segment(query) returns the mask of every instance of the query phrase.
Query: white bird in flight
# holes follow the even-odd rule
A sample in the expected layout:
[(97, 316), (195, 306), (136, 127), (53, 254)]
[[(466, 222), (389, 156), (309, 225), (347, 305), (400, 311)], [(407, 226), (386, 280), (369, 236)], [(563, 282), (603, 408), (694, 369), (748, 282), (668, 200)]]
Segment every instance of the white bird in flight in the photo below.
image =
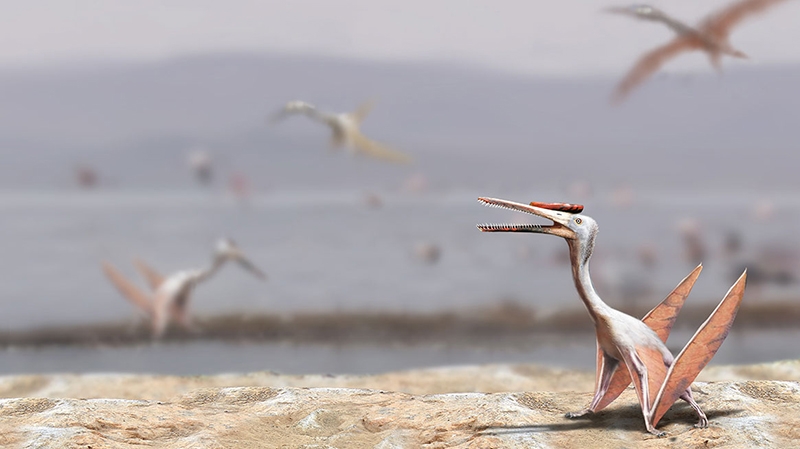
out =
[(292, 115), (302, 114), (319, 123), (325, 124), (332, 130), (331, 145), (334, 149), (345, 147), (350, 154), (359, 154), (396, 163), (407, 163), (412, 160), (408, 155), (389, 148), (364, 136), (360, 130), (360, 125), (372, 109), (372, 102), (363, 103), (355, 112), (334, 114), (319, 111), (314, 105), (301, 101), (291, 101), (270, 118), (273, 123), (278, 122)]
[(638, 19), (663, 23), (677, 34), (673, 40), (643, 55), (617, 86), (614, 92), (612, 102), (618, 103), (625, 99), (631, 91), (647, 79), (669, 60), (684, 52), (698, 50), (706, 52), (712, 65), (717, 71), (721, 71), (721, 59), (723, 55), (739, 58), (747, 58), (746, 54), (733, 47), (729, 41), (729, 36), (733, 28), (747, 18), (788, 0), (740, 0), (712, 14), (695, 27), (686, 24), (651, 6), (641, 4), (624, 7), (606, 8), (607, 12), (630, 16)]
[(231, 239), (220, 239), (216, 246), (211, 264), (208, 268), (181, 271), (165, 277), (139, 259), (134, 260), (136, 268), (145, 279), (152, 293), (148, 294), (142, 291), (127, 279), (108, 262), (103, 262), (103, 269), (106, 275), (124, 297), (145, 313), (150, 320), (154, 337), (161, 337), (171, 320), (185, 328), (190, 328), (191, 324), (187, 312), (189, 298), (195, 286), (215, 274), (226, 261), (235, 261), (261, 279), (266, 279), (266, 275), (251, 262), (245, 256)]

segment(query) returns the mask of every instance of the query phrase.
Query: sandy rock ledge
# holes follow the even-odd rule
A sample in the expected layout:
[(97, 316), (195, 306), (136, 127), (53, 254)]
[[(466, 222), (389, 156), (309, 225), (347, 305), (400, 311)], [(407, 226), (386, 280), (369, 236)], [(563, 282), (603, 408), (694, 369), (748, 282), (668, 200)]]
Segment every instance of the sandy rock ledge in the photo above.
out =
[(112, 399), (57, 399), (29, 398), (0, 400), (0, 443), (3, 447), (130, 448), (148, 446), (171, 448), (418, 448), (642, 447), (790, 447), (800, 439), (800, 385), (797, 381), (744, 381), (695, 384), (696, 396), (712, 422), (708, 429), (693, 429), (695, 418), (690, 409), (682, 403), (675, 405), (658, 426), (669, 433), (665, 439), (645, 434), (641, 414), (631, 390), (624, 393), (613, 406), (590, 419), (574, 421), (563, 418), (565, 412), (582, 408), (590, 398), (590, 393), (460, 393), (420, 395), (374, 390), (335, 388), (269, 388), (265, 387), (203, 388), (167, 401)]
[(627, 391), (608, 409), (587, 420), (571, 421), (563, 417), (564, 412), (581, 409), (590, 399), (595, 373), (529, 365), (496, 365), (452, 367), (406, 371), (369, 376), (285, 375), (268, 372), (189, 377), (121, 374), (68, 374), (0, 376), (0, 403), (0, 447), (43, 448), (125, 448), (154, 447), (177, 448), (403, 448), (610, 447), (791, 447), (800, 437), (800, 360), (755, 365), (708, 367), (695, 384), (695, 397), (712, 420), (709, 429), (694, 429), (695, 416), (683, 402), (676, 404), (658, 426), (670, 434), (661, 440), (644, 432), (643, 420), (632, 390)]

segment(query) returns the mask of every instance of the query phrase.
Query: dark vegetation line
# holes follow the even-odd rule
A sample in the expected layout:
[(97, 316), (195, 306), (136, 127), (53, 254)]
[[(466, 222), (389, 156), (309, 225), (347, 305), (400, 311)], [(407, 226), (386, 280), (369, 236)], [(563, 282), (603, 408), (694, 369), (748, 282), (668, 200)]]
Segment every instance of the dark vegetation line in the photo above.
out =
[[(193, 331), (171, 328), (160, 341), (165, 342), (193, 342), (204, 341), (335, 344), (401, 344), (405, 345), (438, 344), (473, 346), (527, 346), (541, 344), (542, 340), (529, 338), (578, 332), (593, 333), (593, 328), (584, 310), (577, 308), (544, 315), (518, 303), (506, 303), (490, 308), (476, 309), (460, 313), (444, 312), (417, 314), (384, 312), (364, 313), (309, 313), (286, 316), (271, 314), (235, 314), (196, 318)], [(88, 346), (98, 345), (111, 346), (146, 344), (153, 341), (149, 327), (146, 323), (111, 322), (94, 324), (44, 327), (0, 333), (0, 348), (77, 345)], [(800, 329), (800, 308), (793, 302), (742, 304), (733, 327), (739, 329)], [(680, 313), (675, 328), (696, 329), (709, 314), (709, 306), (693, 306), (687, 304)], [(625, 311), (635, 316), (642, 316), (650, 309), (643, 308)]]

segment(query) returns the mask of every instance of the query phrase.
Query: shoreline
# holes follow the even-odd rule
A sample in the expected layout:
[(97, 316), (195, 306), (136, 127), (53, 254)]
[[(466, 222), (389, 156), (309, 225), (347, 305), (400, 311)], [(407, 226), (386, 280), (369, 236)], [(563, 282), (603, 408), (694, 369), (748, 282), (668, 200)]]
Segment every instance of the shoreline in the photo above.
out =
[[(446, 311), (429, 313), (371, 312), (296, 313), (292, 315), (239, 313), (195, 318), (192, 331), (171, 327), (160, 340), (153, 340), (146, 322), (125, 321), (62, 326), (46, 326), (23, 330), (0, 332), (0, 349), (63, 346), (119, 346), (140, 345), (156, 341), (176, 343), (204, 341), (317, 344), (326, 343), (345, 345), (358, 343), (420, 345), (435, 343), (457, 346), (523, 346), (529, 337), (562, 337), (567, 334), (593, 334), (594, 330), (584, 308), (573, 308), (545, 314), (515, 302), (505, 302), (492, 307), (477, 308), (461, 312)], [(800, 307), (793, 301), (774, 301), (741, 305), (733, 330), (800, 330)], [(713, 307), (708, 305), (685, 305), (673, 329), (696, 329), (707, 317)], [(643, 316), (649, 309), (644, 307), (625, 311), (634, 316)]]

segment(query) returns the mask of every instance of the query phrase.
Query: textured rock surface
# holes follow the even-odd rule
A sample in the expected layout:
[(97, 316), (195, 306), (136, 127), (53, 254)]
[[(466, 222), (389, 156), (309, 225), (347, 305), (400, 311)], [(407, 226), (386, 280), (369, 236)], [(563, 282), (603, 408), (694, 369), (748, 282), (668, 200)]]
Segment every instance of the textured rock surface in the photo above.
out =
[(800, 385), (796, 382), (750, 381), (697, 384), (697, 396), (712, 422), (708, 429), (694, 429), (695, 416), (685, 405), (677, 405), (666, 416), (659, 427), (668, 432), (667, 438), (656, 438), (644, 432), (641, 415), (629, 390), (612, 407), (589, 420), (569, 421), (563, 417), (564, 412), (581, 408), (589, 399), (589, 394), (539, 392), (482, 394), (470, 393), (419, 396), (374, 390), (323, 388), (272, 388), (252, 387), (198, 390), (167, 402), (99, 399), (7, 399), (0, 401), (0, 442), (5, 447), (139, 447), (146, 445), (169, 448), (207, 447), (212, 448), (289, 447), (381, 448), (446, 447), (474, 448), (577, 447), (789, 447), (800, 438)]
[[(266, 373), (182, 378), (175, 377), (107, 375), (79, 376), (17, 376), (0, 378), (0, 386), (6, 395), (15, 391), (26, 398), (0, 400), (0, 447), (91, 447), (240, 448), (261, 447), (378, 448), (635, 447), (789, 447), (800, 438), (800, 383), (796, 381), (727, 381), (695, 384), (696, 398), (712, 421), (708, 429), (694, 429), (695, 414), (683, 403), (676, 404), (658, 426), (669, 434), (661, 439), (645, 433), (640, 409), (631, 390), (626, 391), (612, 406), (589, 419), (572, 421), (563, 417), (565, 412), (580, 409), (591, 399), (591, 373), (575, 373), (532, 366), (501, 366), (449, 368), (363, 377), (281, 376)], [(766, 365), (716, 368), (705, 371), (705, 379), (756, 377), (796, 378), (800, 370), (799, 362), (784, 362)], [(469, 390), (521, 390), (504, 393), (421, 394), (433, 391)], [(67, 396), (135, 397), (139, 393), (148, 400), (116, 399), (58, 399)], [(232, 384), (272, 384), (273, 388), (260, 386), (223, 387)], [(390, 391), (386, 389), (412, 391), (416, 394)], [(359, 385), (376, 389), (353, 389)], [(315, 388), (300, 388), (289, 385), (304, 385)]]

